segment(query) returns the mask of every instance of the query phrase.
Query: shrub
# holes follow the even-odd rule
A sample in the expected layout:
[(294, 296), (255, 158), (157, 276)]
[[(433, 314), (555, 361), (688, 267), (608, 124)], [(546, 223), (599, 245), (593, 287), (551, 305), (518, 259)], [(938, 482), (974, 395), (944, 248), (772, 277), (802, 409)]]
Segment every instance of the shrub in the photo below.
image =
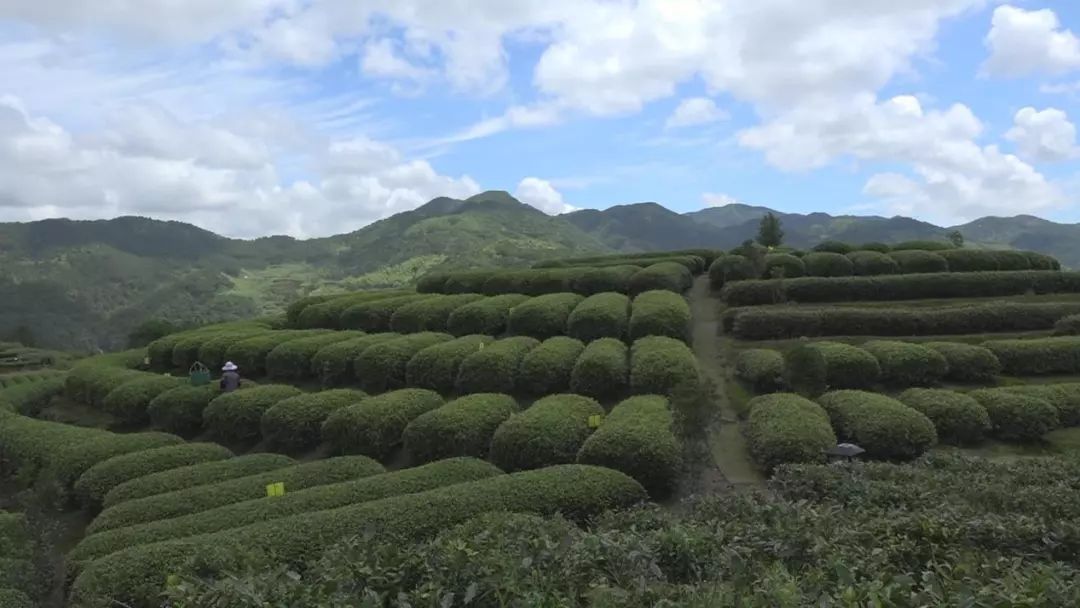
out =
[(936, 351), (944, 357), (947, 363), (948, 371), (945, 378), (962, 382), (989, 382), (1001, 373), (1002, 366), (995, 354), (985, 347), (962, 343), (946, 342), (928, 342), (921, 345)]
[(655, 500), (669, 496), (677, 484), (682, 469), (682, 449), (672, 430), (673, 419), (667, 398), (651, 395), (630, 398), (615, 406), (596, 431), (586, 439), (577, 455), (577, 463), (602, 466), (623, 472), (638, 481)]
[(1047, 401), (1056, 408), (1059, 421), (1063, 427), (1080, 426), (1080, 383), (1069, 383), (1065, 384), (1053, 384), (1014, 386), (1008, 386), (1000, 389), (1022, 395), (1026, 395)]
[(326, 418), (335, 410), (358, 403), (367, 396), (364, 392), (345, 389), (337, 389), (299, 395), (278, 402), (264, 412), (261, 419), (261, 433), (268, 449), (286, 453), (299, 453), (316, 447), (321, 442), (321, 427)]
[(967, 445), (980, 443), (991, 429), (990, 418), (985, 408), (977, 401), (967, 395), (947, 390), (913, 388), (906, 391), (899, 395), (898, 399), (905, 404), (923, 413), (933, 422), (939, 439), (944, 443), (959, 445)]
[(422, 276), (417, 280), (416, 289), (418, 293), (442, 293), (450, 273), (446, 272), (431, 272)]
[(509, 333), (517, 335), (525, 335), (541, 339), (564, 334), (566, 330), (568, 318), (574, 309), (585, 300), (581, 295), (570, 293), (555, 293), (533, 298), (513, 308), (509, 316), (508, 327)]
[(103, 430), (76, 426), (35, 419), (0, 410), (0, 460), (18, 472), (20, 477), (30, 481), (36, 478), (38, 472), (51, 466), (58, 453), (65, 449), (86, 443), (113, 436), (113, 434)]
[(938, 382), (948, 373), (948, 363), (944, 356), (935, 350), (918, 344), (895, 341), (869, 341), (861, 347), (875, 357), (880, 365), (882, 382), (898, 386), (927, 386)]
[(505, 333), (511, 309), (530, 298), (522, 294), (504, 294), (499, 296), (487, 297), (459, 307), (452, 312), (447, 320), (446, 331), (456, 336), (473, 334), (500, 335)]
[(532, 350), (522, 360), (518, 375), (517, 388), (529, 394), (542, 395), (562, 392), (569, 389), (573, 369), (585, 346), (580, 340), (561, 336), (548, 339)]
[(63, 446), (50, 458), (51, 462), (48, 472), (50, 477), (66, 488), (71, 486), (88, 470), (95, 465), (116, 456), (184, 443), (180, 437), (163, 433), (149, 432), (147, 433), (121, 434), (110, 433), (99, 435), (88, 441), (78, 441), (70, 445)]
[(849, 244), (843, 242), (832, 240), (826, 240), (813, 247), (813, 252), (820, 252), (840, 254), (843, 255), (853, 251), (854, 247)]
[(103, 501), (104, 508), (108, 509), (122, 503), (147, 497), (179, 491), (185, 489), (258, 474), (281, 469), (297, 463), (290, 458), (279, 454), (257, 453), (220, 460), (203, 462), (174, 468), (141, 476), (117, 485), (106, 494)]
[(334, 411), (324, 422), (322, 430), (323, 439), (336, 454), (362, 454), (378, 459), (385, 459), (401, 441), (402, 434), (407, 425), (422, 414), (442, 406), (444, 402), (442, 397), (433, 391), (422, 389), (405, 389), (367, 398), (358, 404)]
[[(198, 360), (212, 370), (219, 370), (226, 361), (226, 352), (235, 344), (246, 339), (267, 333), (265, 330), (256, 332), (230, 332), (208, 337), (199, 348), (198, 355)], [(246, 373), (250, 373), (249, 370), (241, 370)]]
[(899, 273), (899, 265), (895, 260), (884, 253), (875, 251), (855, 251), (847, 254), (848, 259), (852, 262), (853, 274), (859, 276), (866, 276), (889, 275)]
[(509, 418), (497, 428), (491, 442), (490, 459), (502, 469), (509, 472), (574, 462), (577, 454), (584, 442), (593, 431), (588, 422), (589, 416), (605, 414), (603, 408), (594, 400), (584, 396), (563, 394), (549, 396), (539, 400), (528, 409)]
[(66, 380), (62, 374), (51, 378), (6, 387), (0, 394), (0, 409), (5, 402), (17, 413), (27, 416), (38, 416), (43, 409), (51, 403), (53, 397), (63, 393)]
[(368, 332), (385, 332), (390, 329), (393, 316), (398, 310), (415, 303), (440, 297), (426, 294), (413, 294), (356, 303), (345, 309), (340, 314), (336, 323), (340, 329), (350, 329)]
[(1001, 270), (999, 261), (991, 252), (971, 249), (952, 249), (939, 252), (936, 254), (945, 259), (950, 272), (965, 272), (996, 271)]
[(766, 255), (764, 259), (765, 269), (764, 276), (778, 279), (803, 277), (806, 273), (806, 267), (804, 261), (800, 258), (789, 254), (777, 253)]
[(1080, 314), (1065, 316), (1057, 321), (1054, 326), (1054, 334), (1058, 336), (1075, 336), (1080, 335)]
[(814, 398), (825, 392), (828, 388), (827, 380), (828, 366), (822, 350), (809, 343), (803, 343), (786, 352), (784, 358), (784, 382), (790, 389), (803, 396)]
[(104, 531), (85, 538), (67, 557), (74, 562), (85, 562), (103, 557), (125, 548), (231, 529), (306, 513), (343, 507), (403, 494), (421, 492), (435, 488), (482, 479), (502, 474), (493, 464), (473, 459), (458, 458), (395, 472), (377, 474), (353, 480), (304, 489), (271, 499), (263, 498), (240, 502), (172, 519), (150, 522), (126, 528)]
[(891, 246), (885, 243), (877, 242), (869, 242), (858, 246), (857, 250), (849, 253), (856, 253), (859, 251), (869, 251), (881, 253), (888, 253), (892, 250)]
[(685, 266), (672, 262), (662, 262), (648, 266), (632, 276), (629, 285), (629, 294), (636, 295), (646, 291), (655, 290), (666, 290), (681, 293), (690, 288), (693, 283), (693, 275)]
[(922, 250), (925, 251), (938, 251), (951, 250), (957, 248), (951, 242), (932, 240), (910, 240), (897, 243), (891, 246), (894, 251)]
[(154, 428), (186, 437), (194, 436), (201, 431), (203, 424), (203, 412), (209, 404), (211, 400), (221, 394), (218, 386), (212, 383), (204, 386), (180, 386), (164, 392), (155, 397), (146, 408), (146, 412)]
[(301, 315), (307, 307), (323, 303), (338, 296), (331, 294), (326, 294), (322, 295), (318, 295), (301, 297), (290, 304), (286, 309), (286, 323), (289, 327), (298, 328)]
[(446, 331), (450, 315), (458, 308), (479, 300), (483, 300), (484, 296), (477, 294), (458, 294), (460, 295), (431, 296), (423, 300), (410, 303), (397, 309), (391, 317), (390, 327), (392, 331), (403, 333), (415, 333), (423, 331)]
[(323, 386), (337, 386), (348, 383), (357, 377), (354, 362), (360, 354), (370, 347), (387, 342), (401, 336), (394, 333), (370, 334), (325, 346), (315, 353), (311, 360), (311, 373), (320, 379)]
[(735, 365), (735, 375), (750, 384), (757, 392), (770, 392), (776, 390), (782, 385), (784, 372), (784, 357), (779, 351), (768, 349), (748, 349), (739, 353)]
[[(170, 368), (174, 368), (187, 369), (198, 360), (198, 353), (203, 343), (212, 337), (212, 334), (198, 332), (184, 335), (174, 343), (174, 347), (172, 352)], [(257, 335), (255, 334), (249, 334), (245, 332), (244, 336)]]
[(192, 443), (153, 448), (116, 456), (97, 463), (80, 476), (73, 487), (82, 505), (93, 508), (100, 505), (109, 491), (123, 483), (150, 474), (200, 463), (224, 460), (232, 457), (233, 453), (220, 445), (209, 443)]
[(942, 256), (932, 252), (923, 250), (901, 250), (894, 247), (894, 251), (888, 255), (899, 264), (901, 273), (905, 274), (922, 273), (943, 273), (949, 270), (948, 263)]
[(655, 290), (642, 293), (633, 299), (629, 324), (629, 336), (631, 340), (653, 335), (665, 336), (682, 340), (688, 340), (691, 315), (689, 306), (685, 298), (669, 291)]
[(325, 330), (309, 330), (305, 331), (293, 330), (286, 330), (282, 331), (272, 331), (235, 342), (225, 350), (225, 358), (235, 363), (242, 373), (254, 377), (266, 375), (266, 361), (269, 353), (277, 347), (289, 341), (313, 336), (323, 332)]
[(900, 402), (883, 395), (861, 391), (846, 390), (827, 393), (817, 400), (829, 415), (838, 438), (855, 443), (864, 449), (869, 457), (896, 460), (909, 460), (920, 456), (936, 443), (937, 437), (933, 423), (922, 413)]
[(172, 358), (172, 353), (175, 346), (181, 339), (187, 337), (185, 333), (174, 333), (159, 338), (147, 345), (147, 354), (150, 360), (151, 367), (155, 369), (169, 369), (173, 367)]
[(461, 364), (468, 356), (481, 351), (493, 340), (489, 336), (473, 335), (458, 338), (425, 348), (411, 358), (406, 367), (406, 386), (445, 392), (453, 391)]
[(333, 332), (287, 341), (277, 346), (269, 352), (266, 358), (266, 365), (267, 375), (275, 379), (288, 380), (297, 380), (309, 377), (311, 373), (311, 360), (320, 349), (333, 344), (364, 336), (360, 332)]
[(378, 463), (364, 456), (349, 456), (318, 460), (277, 469), (262, 473), (200, 485), (127, 501), (107, 509), (94, 520), (86, 532), (88, 536), (107, 530), (130, 527), (147, 522), (172, 519), (217, 508), (226, 505), (265, 497), (267, 484), (282, 482), (290, 493), (309, 488), (353, 480), (383, 473), (385, 469)]
[(623, 394), (627, 388), (629, 368), (627, 346), (622, 342), (613, 338), (604, 338), (588, 344), (575, 363), (571, 374), (570, 387), (572, 392), (600, 399), (613, 399)]
[(699, 373), (695, 356), (686, 343), (667, 337), (653, 336), (636, 340), (630, 351), (630, 389), (635, 394), (645, 394), (668, 395), (672, 390), (681, 385), (698, 381)]
[(321, 303), (312, 305), (304, 309), (300, 314), (297, 325), (304, 329), (322, 328), (329, 329), (346, 329), (351, 328), (341, 324), (341, 320), (345, 311), (355, 306), (408, 296), (418, 297), (414, 294), (403, 290), (381, 290), (376, 291), (349, 293), (332, 297)]
[(147, 408), (153, 399), (163, 393), (182, 386), (182, 381), (177, 378), (166, 376), (149, 375), (128, 382), (119, 386), (106, 396), (103, 403), (103, 409), (116, 418), (119, 423), (130, 426), (144, 425), (148, 420)]
[(474, 456), (480, 458), (486, 457), (493, 436), (499, 425), (519, 410), (517, 402), (509, 395), (488, 393), (471, 395), (457, 399), (433, 410), (423, 413), (408, 424), (402, 435), (403, 447), (413, 463), (423, 463), (456, 456)]
[(407, 363), (420, 351), (431, 346), (452, 340), (452, 336), (440, 333), (423, 332), (423, 333), (406, 335), (371, 346), (357, 356), (354, 363), (355, 372), (362, 386), (370, 392), (375, 393), (405, 385)]
[(790, 394), (776, 394), (753, 398), (748, 405), (749, 411), (746, 432), (749, 449), (754, 460), (767, 472), (782, 464), (824, 462), (826, 458), (825, 451), (836, 446), (836, 437), (830, 425), (829, 417), (819, 405), (801, 396)]
[(1030, 251), (1021, 251), (1027, 258), (1033, 270), (1060, 270), (1060, 262), (1056, 259), (1047, 255)]
[(626, 337), (630, 313), (630, 300), (625, 294), (609, 292), (589, 296), (576, 306), (567, 318), (566, 327), (566, 334), (586, 342), (606, 337), (621, 339)]
[(261, 418), (264, 412), (279, 402), (301, 394), (300, 390), (294, 387), (285, 385), (263, 385), (254, 388), (223, 394), (213, 399), (203, 412), (204, 426), (217, 440), (240, 444), (253, 443), (259, 439)]
[(742, 255), (731, 254), (716, 258), (709, 268), (709, 277), (711, 288), (718, 289), (731, 282), (758, 278), (758, 273), (751, 261)]
[(88, 363), (73, 367), (65, 384), (65, 391), (69, 397), (76, 401), (95, 408), (103, 408), (104, 400), (108, 394), (125, 383), (146, 378), (160, 376), (135, 370)]
[(854, 266), (852, 261), (840, 253), (822, 252), (808, 254), (803, 259), (807, 275), (814, 277), (844, 277), (851, 276), (854, 272)]
[(638, 266), (625, 265), (594, 268), (583, 268), (572, 281), (571, 290), (579, 294), (590, 295), (606, 292), (628, 293), (630, 289), (630, 280), (642, 269)]
[(825, 381), (830, 388), (864, 388), (872, 386), (881, 376), (882, 371), (878, 360), (872, 354), (861, 348), (844, 343), (825, 341), (811, 343), (809, 347), (818, 349), (824, 358), (826, 370)]
[(533, 338), (520, 336), (503, 339), (487, 345), (482, 349), (467, 356), (461, 363), (455, 385), (458, 392), (463, 394), (474, 393), (513, 393), (518, 386), (519, 370), (524, 359), (531, 351), (539, 346), (540, 342)]
[(1000, 362), (1004, 373), (1011, 375), (1070, 374), (1080, 371), (1080, 337), (1067, 336), (1035, 339), (1000, 340), (984, 342), (983, 346), (993, 352)]
[(340, 541), (341, 530), (375, 529), (398, 538), (421, 538), (489, 512), (519, 512), (552, 515), (558, 513), (582, 522), (609, 510), (628, 507), (646, 499), (647, 495), (639, 483), (622, 473), (605, 468), (582, 465), (568, 465), (506, 475), (329, 510), (320, 510), (208, 535), (126, 549), (89, 564), (74, 583), (71, 595), (75, 605), (104, 606), (112, 601), (138, 606), (153, 605), (160, 600), (161, 582), (170, 573), (188, 574), (192, 556), (199, 556), (199, 562), (222, 568), (236, 564), (230, 555), (262, 553), (288, 557), (291, 562), (304, 563), (323, 553), (330, 545)]
[(1011, 271), (1032, 270), (1032, 265), (1031, 260), (1023, 252), (1012, 250), (995, 250), (987, 252), (996, 260), (999, 269), (1005, 271)]
[(1050, 403), (1034, 396), (998, 389), (979, 389), (968, 394), (977, 401), (987, 410), (992, 426), (992, 434), (999, 439), (1025, 442), (1039, 440), (1042, 436), (1060, 426), (1056, 408)]

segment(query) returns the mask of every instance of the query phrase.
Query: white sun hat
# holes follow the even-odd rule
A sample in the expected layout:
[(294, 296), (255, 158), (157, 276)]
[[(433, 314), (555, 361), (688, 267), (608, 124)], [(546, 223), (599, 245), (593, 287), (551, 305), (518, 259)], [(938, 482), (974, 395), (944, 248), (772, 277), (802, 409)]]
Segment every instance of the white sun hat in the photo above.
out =
[(237, 364), (236, 366), (233, 362), (229, 361), (230, 362), (226, 362), (222, 369), (224, 371), (234, 371), (238, 369)]

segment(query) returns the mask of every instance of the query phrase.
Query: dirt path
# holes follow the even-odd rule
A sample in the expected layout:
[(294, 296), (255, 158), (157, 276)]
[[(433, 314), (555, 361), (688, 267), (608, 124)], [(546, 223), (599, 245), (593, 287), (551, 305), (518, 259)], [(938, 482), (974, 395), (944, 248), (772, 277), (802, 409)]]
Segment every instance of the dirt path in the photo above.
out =
[(697, 278), (690, 294), (690, 304), (693, 317), (693, 349), (703, 373), (713, 381), (716, 387), (716, 397), (721, 417), (709, 430), (708, 434), (710, 451), (715, 464), (728, 483), (736, 487), (760, 485), (763, 481), (763, 477), (751, 461), (738, 417), (725, 392), (725, 387), (729, 379), (727, 370), (730, 366), (724, 359), (718, 344), (719, 312), (719, 302), (711, 293), (707, 275)]

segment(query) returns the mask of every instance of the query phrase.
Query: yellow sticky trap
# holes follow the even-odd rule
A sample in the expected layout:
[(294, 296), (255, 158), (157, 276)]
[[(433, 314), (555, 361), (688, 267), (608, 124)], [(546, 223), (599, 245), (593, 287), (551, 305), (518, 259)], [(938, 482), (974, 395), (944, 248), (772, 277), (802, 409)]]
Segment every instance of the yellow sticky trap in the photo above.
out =
[(590, 415), (588, 419), (588, 423), (590, 428), (597, 428), (600, 426), (602, 419), (602, 415)]
[(285, 492), (285, 484), (282, 482), (275, 483), (269, 484), (266, 487), (266, 492), (268, 497), (275, 497), (284, 496)]

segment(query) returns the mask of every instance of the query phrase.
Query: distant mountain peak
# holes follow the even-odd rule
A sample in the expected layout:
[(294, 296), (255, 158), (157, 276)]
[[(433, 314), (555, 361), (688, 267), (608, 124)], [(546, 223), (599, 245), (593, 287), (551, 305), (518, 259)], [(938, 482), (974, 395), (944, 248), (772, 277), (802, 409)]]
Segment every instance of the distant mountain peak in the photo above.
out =
[(510, 204), (517, 205), (525, 204), (514, 197), (508, 192), (503, 190), (489, 190), (472, 196), (464, 200), (469, 203), (481, 202)]

